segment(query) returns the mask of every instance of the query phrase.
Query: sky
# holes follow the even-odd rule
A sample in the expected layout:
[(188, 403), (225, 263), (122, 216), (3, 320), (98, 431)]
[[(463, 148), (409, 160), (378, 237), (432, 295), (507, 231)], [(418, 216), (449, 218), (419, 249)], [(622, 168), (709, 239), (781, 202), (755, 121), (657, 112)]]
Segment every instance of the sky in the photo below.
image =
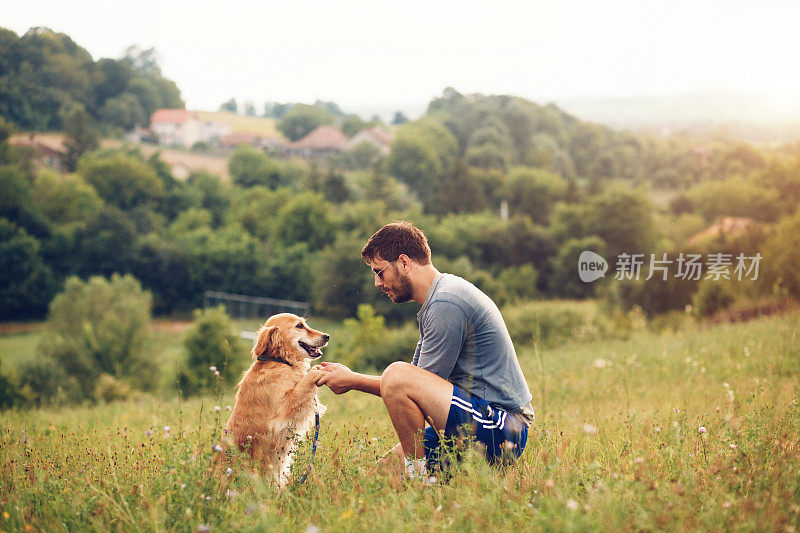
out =
[(667, 95), (701, 91), (726, 91), (769, 94), (779, 104), (800, 104), (800, 30), (800, 1), (712, 0), (559, 0), (517, 2), (419, 1), (390, 2), (312, 1), (255, 2), (235, 0), (225, 2), (146, 0), (126, 3), (55, 0), (30, 0), (3, 6), (0, 25), (21, 34), (32, 27), (45, 26), (68, 35), (94, 57), (122, 57), (127, 46), (156, 47), (164, 75), (176, 82), (189, 109), (213, 110), (233, 96), (241, 103), (252, 101), (260, 112), (265, 101), (292, 102), (335, 101), (345, 110), (387, 109), (421, 109), (450, 85), (462, 93), (511, 94), (542, 102), (581, 97)]

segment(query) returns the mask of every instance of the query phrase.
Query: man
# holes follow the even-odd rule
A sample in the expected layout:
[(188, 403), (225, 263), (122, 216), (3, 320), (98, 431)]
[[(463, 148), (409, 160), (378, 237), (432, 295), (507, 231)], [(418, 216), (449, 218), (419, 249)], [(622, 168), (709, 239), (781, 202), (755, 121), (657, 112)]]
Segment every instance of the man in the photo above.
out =
[[(396, 222), (384, 226), (372, 236), (362, 250), (362, 257), (374, 272), (375, 283), (395, 304), (414, 300), (422, 305), (417, 315), (421, 334), (412, 363), (396, 362), (388, 366), (381, 376), (371, 376), (353, 372), (343, 364), (323, 362), (319, 368), (327, 373), (317, 381), (318, 386), (327, 385), (336, 395), (355, 390), (381, 396), (400, 441), (391, 451), (403, 458), (408, 476), (427, 478), (427, 469), (437, 464), (442, 436), (451, 439), (463, 434), (465, 426), (473, 438), (486, 447), (486, 457), (493, 463), (503, 457), (518, 457), (525, 447), (529, 423), (533, 420), (532, 397), (519, 365), (512, 342), (499, 310), (492, 300), (473, 285), (459, 277), (438, 272), (431, 262), (431, 251), (423, 232), (408, 222)], [(432, 427), (425, 429), (426, 420)]]

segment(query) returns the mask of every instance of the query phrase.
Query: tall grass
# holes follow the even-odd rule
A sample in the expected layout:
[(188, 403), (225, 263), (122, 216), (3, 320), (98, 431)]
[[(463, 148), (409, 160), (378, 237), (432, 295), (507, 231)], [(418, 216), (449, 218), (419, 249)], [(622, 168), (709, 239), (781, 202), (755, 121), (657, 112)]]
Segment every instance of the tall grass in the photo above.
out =
[[(799, 313), (746, 323), (659, 333), (637, 328), (627, 339), (575, 341), (554, 348), (520, 347), (520, 360), (532, 389), (537, 415), (525, 453), (517, 463), (499, 470), (468, 456), (448, 483), (426, 486), (392, 482), (374, 474), (373, 463), (395, 440), (380, 399), (354, 393), (336, 397), (325, 391), (322, 396), (329, 409), (322, 422), (321, 443), (307, 481), (280, 492), (237, 462), (229, 475), (223, 469), (209, 469), (233, 393), (187, 401), (148, 398), (94, 406), (0, 413), (0, 530), (133, 530), (137, 531), (258, 530), (304, 531), (311, 526), (327, 531), (540, 530), (724, 530), (791, 531), (800, 527), (800, 352)], [(299, 477), (311, 460), (308, 442), (301, 449), (295, 465)]]

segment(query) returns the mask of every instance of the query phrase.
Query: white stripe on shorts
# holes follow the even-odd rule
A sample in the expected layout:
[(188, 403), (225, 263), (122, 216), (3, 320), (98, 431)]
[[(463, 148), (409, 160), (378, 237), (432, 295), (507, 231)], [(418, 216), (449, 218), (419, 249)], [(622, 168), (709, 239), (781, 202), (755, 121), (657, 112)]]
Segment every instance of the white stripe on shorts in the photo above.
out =
[(500, 412), (499, 418), (501, 421), (500, 426), (492, 420), (487, 420), (481, 417), (481, 413), (472, 408), (472, 405), (468, 403), (464, 400), (456, 396), (452, 396), (451, 404), (459, 408), (464, 411), (471, 413), (473, 419), (481, 424), (484, 429), (502, 429), (505, 421), (504, 411)]

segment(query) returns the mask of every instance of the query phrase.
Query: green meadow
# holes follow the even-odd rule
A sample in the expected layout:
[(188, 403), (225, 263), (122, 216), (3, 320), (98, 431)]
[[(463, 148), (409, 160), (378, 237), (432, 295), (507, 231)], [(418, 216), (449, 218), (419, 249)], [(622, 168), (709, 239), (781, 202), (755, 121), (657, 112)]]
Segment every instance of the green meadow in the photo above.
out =
[[(800, 521), (800, 312), (743, 323), (708, 326), (691, 322), (656, 333), (642, 323), (622, 338), (567, 341), (552, 347), (518, 346), (519, 358), (533, 393), (537, 414), (523, 458), (511, 466), (495, 469), (469, 453), (446, 482), (429, 485), (388, 480), (374, 473), (375, 460), (395, 442), (380, 399), (356, 393), (336, 397), (325, 388), (321, 394), (329, 412), (323, 417), (318, 451), (311, 462), (309, 441), (304, 441), (295, 464), (295, 481), (312, 465), (307, 481), (279, 492), (241, 461), (229, 472), (209, 468), (233, 398), (233, 389), (191, 400), (143, 395), (123, 402), (31, 410), (11, 410), (0, 413), (0, 530), (7, 531), (261, 531), (473, 531), (498, 530), (651, 531), (798, 531)], [(0, 351), (5, 359), (37, 341), (37, 332), (0, 336)], [(179, 358), (180, 341), (163, 334), (165, 357)]]

